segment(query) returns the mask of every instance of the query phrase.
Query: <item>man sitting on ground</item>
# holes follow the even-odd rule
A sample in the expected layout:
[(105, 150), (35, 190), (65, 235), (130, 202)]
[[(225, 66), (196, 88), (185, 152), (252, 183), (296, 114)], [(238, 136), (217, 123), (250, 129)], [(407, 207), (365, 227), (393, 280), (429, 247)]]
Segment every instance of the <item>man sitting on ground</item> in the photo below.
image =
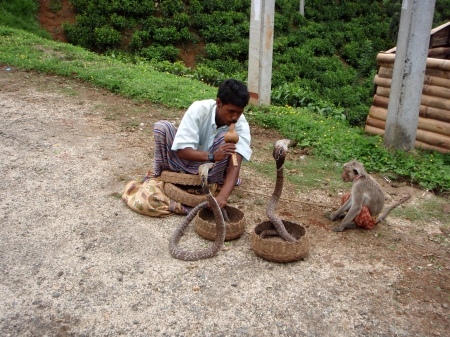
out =
[[(205, 162), (214, 162), (214, 167), (209, 171), (208, 182), (223, 185), (216, 199), (221, 208), (226, 206), (228, 198), (234, 187), (240, 183), (239, 173), (242, 160), (248, 161), (252, 153), (250, 146), (251, 138), (249, 125), (243, 114), (244, 109), (249, 101), (249, 92), (244, 83), (234, 79), (227, 79), (220, 84), (216, 99), (197, 101), (190, 106), (183, 117), (178, 129), (171, 123), (167, 121), (160, 121), (154, 124), (155, 151), (154, 160), (155, 160), (154, 177), (159, 177), (164, 170), (192, 174), (198, 174), (198, 167)], [(235, 144), (225, 143), (224, 136), (231, 123), (235, 123), (235, 128), (240, 140)], [(236, 152), (238, 166), (234, 166), (230, 156)]]

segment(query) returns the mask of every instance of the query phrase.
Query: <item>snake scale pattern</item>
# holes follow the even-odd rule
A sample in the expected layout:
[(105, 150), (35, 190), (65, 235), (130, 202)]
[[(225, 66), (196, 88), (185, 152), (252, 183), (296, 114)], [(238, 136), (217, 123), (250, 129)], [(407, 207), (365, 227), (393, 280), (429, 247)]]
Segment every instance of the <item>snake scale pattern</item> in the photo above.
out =
[[(171, 255), (175, 258), (187, 261), (192, 261), (214, 257), (224, 244), (226, 231), (224, 217), (218, 204), (209, 189), (207, 181), (208, 173), (209, 169), (213, 167), (214, 163), (208, 163), (200, 166), (199, 171), (203, 191), (207, 196), (207, 201), (203, 202), (195, 207), (185, 218), (179, 225), (171, 237), (169, 244), (169, 250)], [(200, 209), (207, 207), (208, 203), (209, 203), (215, 219), (216, 225), (216, 238), (212, 245), (202, 250), (194, 251), (186, 251), (178, 247), (179, 242), (185, 231), (188, 226), (198, 213)]]

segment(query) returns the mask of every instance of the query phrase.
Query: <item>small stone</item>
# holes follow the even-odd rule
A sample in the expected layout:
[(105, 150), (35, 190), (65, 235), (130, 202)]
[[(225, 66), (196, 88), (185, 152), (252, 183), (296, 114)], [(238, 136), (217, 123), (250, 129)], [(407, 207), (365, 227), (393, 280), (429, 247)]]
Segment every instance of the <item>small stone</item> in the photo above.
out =
[(448, 307), (449, 307), (447, 303), (443, 303), (442, 306), (444, 309), (448, 309)]
[(136, 325), (140, 323), (138, 320), (133, 320), (133, 324), (137, 324)]
[(182, 304), (185, 305), (188, 303), (188, 297), (187, 299), (186, 297), (182, 299)]
[(58, 292), (54, 292), (52, 295), (52, 297), (56, 298), (60, 297), (60, 294)]
[(195, 286), (191, 289), (194, 291), (199, 291), (200, 289), (200, 287), (199, 286)]
[(59, 271), (57, 275), (59, 277), (61, 277), (63, 275), (63, 271)]
[(232, 285), (230, 286), (234, 287), (237, 287), (239, 285), (235, 282), (234, 282), (230, 284)]

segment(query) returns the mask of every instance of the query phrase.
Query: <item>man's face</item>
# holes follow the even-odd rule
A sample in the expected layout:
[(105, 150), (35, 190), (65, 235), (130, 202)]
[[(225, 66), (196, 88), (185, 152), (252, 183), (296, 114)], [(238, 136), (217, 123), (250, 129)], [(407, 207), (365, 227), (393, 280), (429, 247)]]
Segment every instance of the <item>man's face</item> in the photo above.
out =
[(216, 123), (218, 127), (225, 125), (229, 126), (230, 124), (235, 123), (236, 123), (242, 114), (244, 110), (245, 109), (232, 104), (229, 104), (223, 105), (219, 98), (217, 98), (216, 101), (217, 106), (216, 115)]

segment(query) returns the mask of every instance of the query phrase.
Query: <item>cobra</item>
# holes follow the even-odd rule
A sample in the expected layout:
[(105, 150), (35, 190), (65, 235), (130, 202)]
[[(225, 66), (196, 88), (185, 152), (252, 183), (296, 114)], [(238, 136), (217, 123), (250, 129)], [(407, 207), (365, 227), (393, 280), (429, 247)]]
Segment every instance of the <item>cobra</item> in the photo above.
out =
[(276, 181), (275, 187), (271, 197), (266, 207), (266, 214), (271, 223), (275, 226), (276, 230), (270, 230), (264, 231), (260, 234), (262, 238), (269, 236), (274, 236), (278, 235), (286, 241), (291, 242), (295, 242), (298, 240), (290, 234), (286, 229), (281, 219), (276, 216), (274, 211), (282, 193), (284, 176), (284, 166), (285, 158), (287, 154), (288, 150), (288, 146), (290, 145), (291, 141), (287, 139), (283, 139), (275, 142), (273, 152), (273, 156), (275, 160), (277, 172)]
[[(213, 167), (215, 163), (207, 163), (199, 166), (199, 173), (203, 192), (207, 197), (207, 201), (205, 201), (196, 206), (185, 218), (179, 225), (171, 237), (169, 244), (169, 250), (171, 255), (175, 258), (187, 261), (192, 261), (214, 257), (223, 246), (225, 238), (226, 231), (224, 215), (214, 197), (211, 193), (209, 189), (207, 180), (209, 169)], [(216, 226), (216, 238), (212, 245), (202, 250), (194, 251), (186, 251), (178, 247), (179, 242), (189, 224), (193, 220), (200, 209), (207, 207), (208, 203), (214, 215)]]

